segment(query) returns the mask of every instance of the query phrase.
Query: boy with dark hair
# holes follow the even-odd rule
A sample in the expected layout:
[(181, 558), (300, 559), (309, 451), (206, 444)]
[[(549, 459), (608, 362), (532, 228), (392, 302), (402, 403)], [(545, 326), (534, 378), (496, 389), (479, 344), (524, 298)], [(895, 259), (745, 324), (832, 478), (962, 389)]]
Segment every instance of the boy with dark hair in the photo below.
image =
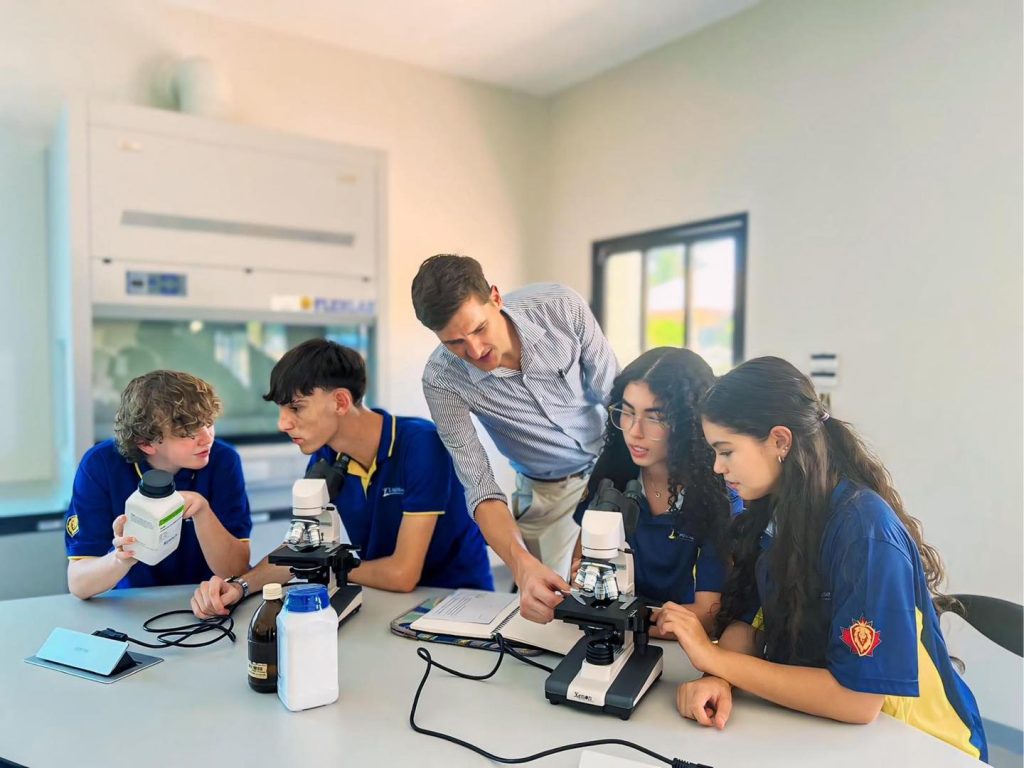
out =
[[(369, 409), (362, 403), (366, 388), (366, 366), (357, 351), (324, 339), (312, 339), (290, 350), (274, 367), (266, 400), (276, 402), (280, 409), (278, 425), (309, 458), (310, 466), (323, 457), (333, 461), (344, 453), (351, 458), (345, 483), (333, 500), (353, 544), (358, 547), (362, 563), (348, 574), (352, 582), (385, 590), (407, 592), (419, 585), (456, 588), (494, 589), (484, 540), (466, 512), (464, 494), (448, 455), (431, 422), (418, 418), (396, 417), (381, 409)], [(198, 585), (191, 606), (198, 617), (226, 614), (227, 606), (269, 583), (285, 583), (292, 577), (288, 568), (270, 565), (265, 557), (252, 571), (227, 581), (217, 577)]]
[[(229, 575), (248, 568), (251, 516), (238, 454), (231, 446), (214, 438), (214, 421), (221, 412), (221, 402), (208, 383), (187, 373), (159, 369), (131, 380), (123, 392), (114, 425), (115, 438), (98, 443), (86, 452), (76, 472), (71, 502), (65, 517), (65, 542), (68, 559), (69, 591), (84, 600), (109, 589), (193, 583), (212, 574)], [(152, 468), (169, 472), (185, 501), (181, 538), (177, 549), (154, 567), (135, 561), (132, 549), (135, 540), (123, 535), (125, 523), (124, 503), (137, 487), (142, 474)]]

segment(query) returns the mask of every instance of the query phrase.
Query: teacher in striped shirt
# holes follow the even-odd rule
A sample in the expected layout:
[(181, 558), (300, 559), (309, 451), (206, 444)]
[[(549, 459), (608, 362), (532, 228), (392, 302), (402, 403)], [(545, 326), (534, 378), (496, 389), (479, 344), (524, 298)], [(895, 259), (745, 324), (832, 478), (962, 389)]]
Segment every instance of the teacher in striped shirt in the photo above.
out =
[[(488, 283), (478, 262), (469, 257), (443, 254), (425, 260), (412, 284), (412, 299), (417, 318), (442, 341), (427, 362), (421, 381), (430, 412), (466, 492), (467, 503), (488, 543), (509, 566), (520, 589), (522, 616), (546, 623), (569, 588), (566, 579), (578, 530), (572, 516), (603, 443), (604, 405), (619, 367), (614, 355), (586, 302), (575, 292), (556, 284), (533, 284), (503, 297), (497, 287)], [(511, 508), (496, 479), (470, 416), (475, 416), (517, 473)]]

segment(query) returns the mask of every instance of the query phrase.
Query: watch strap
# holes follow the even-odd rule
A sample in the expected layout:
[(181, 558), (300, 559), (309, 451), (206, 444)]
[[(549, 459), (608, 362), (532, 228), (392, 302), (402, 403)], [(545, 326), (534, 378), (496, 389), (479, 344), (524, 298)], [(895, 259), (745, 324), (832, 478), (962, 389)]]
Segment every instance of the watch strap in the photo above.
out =
[(238, 576), (233, 576), (226, 580), (226, 583), (230, 583), (239, 585), (242, 591), (242, 595), (240, 601), (245, 599), (249, 594), (250, 589), (247, 581), (240, 575)]

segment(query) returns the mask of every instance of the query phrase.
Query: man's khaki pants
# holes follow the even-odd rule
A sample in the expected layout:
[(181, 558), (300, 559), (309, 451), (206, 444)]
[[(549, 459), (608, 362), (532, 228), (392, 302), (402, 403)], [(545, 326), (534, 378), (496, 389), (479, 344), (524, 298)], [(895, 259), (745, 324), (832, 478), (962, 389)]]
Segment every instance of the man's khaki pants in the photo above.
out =
[(562, 577), (568, 578), (573, 553), (580, 529), (573, 519), (573, 514), (587, 485), (588, 475), (574, 475), (559, 481), (538, 481), (517, 473), (511, 508), (528, 550), (536, 557)]

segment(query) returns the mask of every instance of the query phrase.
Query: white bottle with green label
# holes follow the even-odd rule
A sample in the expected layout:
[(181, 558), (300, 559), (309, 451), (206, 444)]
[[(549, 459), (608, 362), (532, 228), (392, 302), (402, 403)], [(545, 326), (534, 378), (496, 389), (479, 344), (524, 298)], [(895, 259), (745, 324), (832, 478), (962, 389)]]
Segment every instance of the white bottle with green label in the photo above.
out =
[(129, 550), (134, 552), (137, 560), (147, 565), (156, 565), (176, 550), (180, 540), (185, 499), (175, 489), (172, 475), (161, 470), (149, 470), (143, 474), (138, 488), (125, 503), (126, 522), (123, 536), (135, 538), (135, 543), (128, 546)]

